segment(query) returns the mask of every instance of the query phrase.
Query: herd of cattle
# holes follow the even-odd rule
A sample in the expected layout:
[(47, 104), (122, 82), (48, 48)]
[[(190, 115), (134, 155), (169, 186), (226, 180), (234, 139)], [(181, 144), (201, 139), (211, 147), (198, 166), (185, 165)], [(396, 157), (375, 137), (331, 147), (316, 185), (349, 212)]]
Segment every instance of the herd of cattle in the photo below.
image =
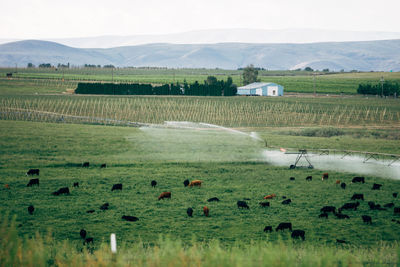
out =
[[(341, 212), (344, 210), (351, 210), (356, 211), (360, 205), (360, 201), (364, 201), (364, 194), (360, 193), (354, 193), (350, 200), (355, 202), (347, 202), (338, 208), (334, 206), (323, 206), (320, 210), (319, 218), (324, 218), (328, 219), (329, 213), (330, 213), (338, 219), (350, 219), (350, 216)], [(280, 231), (289, 230), (292, 238), (300, 238), (305, 241), (305, 231), (300, 229), (292, 230), (292, 222), (281, 222), (275, 229), (276, 232)], [(371, 210), (385, 210), (393, 208), (394, 215), (400, 215), (400, 207), (393, 207), (396, 205), (392, 202), (382, 206), (372, 201), (368, 201), (368, 205)], [(185, 180), (183, 183), (184, 187), (201, 187), (203, 181), (199, 180), (192, 180), (194, 181)], [(87, 231), (81, 228), (80, 235), (84, 240), (84, 244), (93, 243), (93, 237), (86, 237)], [(70, 194), (69, 187), (63, 187), (52, 193), (52, 195), (58, 196), (64, 194)], [(251, 209), (245, 199), (237, 201), (237, 207), (240, 209)], [(120, 219), (133, 222), (140, 220), (136, 216), (124, 215)], [(172, 194), (171, 192), (163, 192), (159, 195), (158, 200), (169, 199), (171, 198)], [(35, 186), (39, 186), (39, 178), (33, 178), (28, 181), (27, 187)], [(364, 223), (369, 224), (373, 224), (373, 218), (368, 215), (362, 215), (361, 218)], [(351, 180), (353, 184), (360, 183), (365, 183), (365, 177), (355, 177)], [(40, 170), (38, 169), (29, 169), (26, 175), (31, 176), (35, 175), (39, 176)], [(111, 191), (122, 190), (123, 185), (121, 183), (112, 185)], [(280, 203), (284, 205), (288, 205), (293, 201), (285, 196), (282, 196), (283, 201)], [(278, 195), (274, 194), (269, 194), (264, 197), (265, 200), (275, 199)], [(210, 214), (210, 210), (206, 205), (203, 209), (204, 216), (208, 217)], [(272, 232), (274, 228), (270, 225), (264, 226), (264, 232)], [(371, 190), (379, 190), (383, 185), (374, 183)], [(340, 184), (340, 187), (345, 190), (346, 188), (346, 184), (336, 179), (336, 184)], [(260, 207), (270, 207), (270, 202), (259, 202)], [(187, 210), (187, 214), (189, 217), (193, 217), (193, 208), (189, 207)], [(107, 210), (109, 207), (109, 203), (105, 203), (99, 207), (102, 210)], [(28, 208), (28, 213), (33, 215), (35, 206), (31, 205)], [(216, 196), (207, 200), (209, 202), (216, 202), (220, 201)], [(329, 177), (329, 173), (323, 173), (322, 180), (327, 180)], [(157, 181), (152, 180), (150, 184), (153, 188), (157, 186)], [(337, 243), (346, 243), (347, 240), (337, 239)], [(81, 167), (89, 167), (89, 162), (84, 162)], [(391, 194), (393, 198), (397, 198), (398, 194), (399, 193), (395, 192)], [(307, 176), (305, 181), (312, 181), (312, 176)], [(79, 182), (74, 182), (72, 187), (79, 187)], [(392, 221), (400, 224), (400, 220), (391, 219)], [(289, 181), (295, 181), (296, 177), (290, 177)], [(100, 168), (105, 168), (107, 164), (102, 164)], [(88, 210), (87, 213), (92, 213), (96, 210)]]

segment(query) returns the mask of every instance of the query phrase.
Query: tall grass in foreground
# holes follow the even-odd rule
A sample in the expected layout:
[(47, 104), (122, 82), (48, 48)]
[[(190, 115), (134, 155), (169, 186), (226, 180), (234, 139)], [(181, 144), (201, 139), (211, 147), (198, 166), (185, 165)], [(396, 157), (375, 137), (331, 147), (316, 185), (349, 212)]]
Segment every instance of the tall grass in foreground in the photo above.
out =
[(0, 219), (0, 266), (365, 266), (397, 266), (400, 254), (400, 249), (397, 243), (388, 245), (383, 244), (373, 249), (361, 248), (346, 246), (341, 247), (304, 245), (299, 241), (285, 243), (281, 241), (276, 243), (258, 242), (238, 242), (231, 246), (223, 246), (217, 241), (202, 243), (193, 240), (190, 244), (184, 244), (178, 240), (160, 237), (158, 243), (151, 246), (141, 242), (134, 244), (120, 244), (117, 255), (111, 254), (108, 242), (104, 242), (95, 249), (89, 247), (80, 251), (67, 240), (57, 241), (49, 234), (44, 237), (36, 233), (34, 238), (19, 237), (17, 231), (14, 220), (9, 221), (3, 214)]

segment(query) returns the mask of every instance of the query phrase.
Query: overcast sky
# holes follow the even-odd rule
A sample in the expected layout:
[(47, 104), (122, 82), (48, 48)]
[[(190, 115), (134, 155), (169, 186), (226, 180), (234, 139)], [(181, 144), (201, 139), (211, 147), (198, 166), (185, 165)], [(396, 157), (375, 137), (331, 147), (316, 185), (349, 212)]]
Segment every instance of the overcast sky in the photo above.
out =
[(206, 29), (245, 28), (268, 29), (307, 28), (360, 31), (377, 31), (400, 32), (400, 21), (399, 16), (400, 0), (336, 0), (330, 1), (316, 0), (146, 0), (14, 0), (1, 1), (0, 16), (0, 38), (16, 38), (24, 39), (84, 37), (107, 35), (164, 34)]

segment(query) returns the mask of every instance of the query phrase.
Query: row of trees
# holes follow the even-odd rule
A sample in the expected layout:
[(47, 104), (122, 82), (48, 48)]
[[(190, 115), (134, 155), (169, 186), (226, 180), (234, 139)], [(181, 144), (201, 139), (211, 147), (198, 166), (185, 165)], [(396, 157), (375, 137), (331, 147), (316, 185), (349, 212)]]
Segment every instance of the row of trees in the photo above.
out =
[(380, 95), (388, 96), (392, 95), (397, 96), (400, 94), (400, 84), (397, 82), (386, 81), (383, 83), (379, 83), (373, 84), (369, 83), (363, 84), (359, 84), (357, 91), (357, 93), (361, 94)]
[(226, 81), (222, 80), (218, 80), (213, 76), (209, 76), (203, 85), (197, 82), (190, 84), (185, 82), (182, 84), (166, 84), (159, 86), (153, 86), (150, 84), (126, 84), (104, 83), (78, 83), (78, 87), (75, 91), (76, 94), (92, 94), (115, 95), (181, 95), (204, 96), (235, 96), (237, 92), (237, 86), (232, 82), (232, 78), (228, 77)]

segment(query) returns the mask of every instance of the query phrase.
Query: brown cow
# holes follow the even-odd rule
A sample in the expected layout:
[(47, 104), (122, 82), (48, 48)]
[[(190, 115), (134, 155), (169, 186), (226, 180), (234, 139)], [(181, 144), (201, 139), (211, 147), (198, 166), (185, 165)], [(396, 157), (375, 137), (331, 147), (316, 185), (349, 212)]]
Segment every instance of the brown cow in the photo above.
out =
[(171, 192), (163, 192), (163, 194), (162, 192), (158, 198), (158, 200), (166, 198), (171, 198)]
[(328, 179), (329, 178), (329, 174), (327, 173), (323, 173), (322, 176), (322, 180)]
[(6, 184), (5, 183), (4, 188), (9, 189), (10, 189), (10, 188), (9, 184)]
[(339, 184), (342, 182), (340, 180), (335, 180), (337, 181), (334, 183)]
[(275, 195), (277, 194), (271, 194), (266, 196), (265, 195), (264, 199), (272, 199), (277, 196)]
[(198, 186), (200, 187), (202, 183), (202, 181), (200, 180), (192, 180), (194, 181), (190, 182), (189, 187)]
[(209, 208), (206, 206), (204, 206), (203, 209), (204, 214), (207, 218), (209, 215)]

